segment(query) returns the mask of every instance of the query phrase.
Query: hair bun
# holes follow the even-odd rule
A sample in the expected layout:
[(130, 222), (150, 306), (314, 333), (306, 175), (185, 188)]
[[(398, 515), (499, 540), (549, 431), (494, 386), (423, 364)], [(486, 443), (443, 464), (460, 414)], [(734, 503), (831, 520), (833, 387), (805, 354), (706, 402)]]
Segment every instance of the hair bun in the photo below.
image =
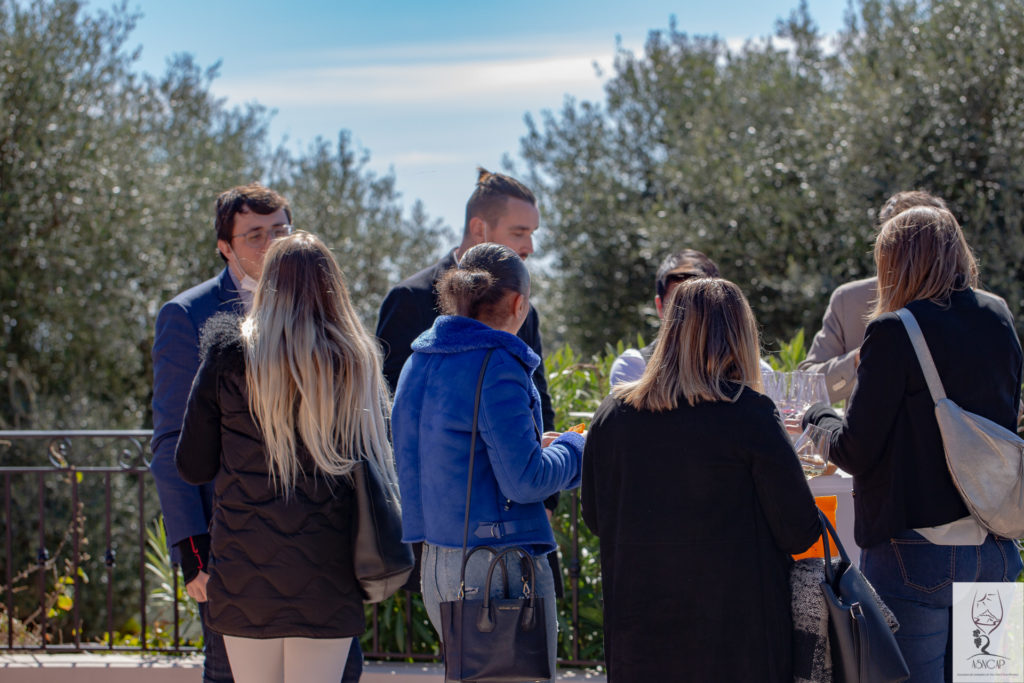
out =
[(509, 247), (494, 243), (483, 243), (470, 248), (462, 257), (458, 266), (447, 271), (436, 286), (443, 313), (479, 319), (510, 291), (528, 295), (529, 289), (529, 274), (521, 258)]

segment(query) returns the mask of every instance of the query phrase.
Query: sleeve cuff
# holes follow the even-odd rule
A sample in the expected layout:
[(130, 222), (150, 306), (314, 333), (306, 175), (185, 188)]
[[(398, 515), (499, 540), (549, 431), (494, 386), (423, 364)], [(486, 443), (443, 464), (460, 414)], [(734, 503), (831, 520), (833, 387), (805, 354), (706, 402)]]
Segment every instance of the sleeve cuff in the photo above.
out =
[(210, 544), (210, 534), (199, 534), (185, 539), (176, 544), (181, 556), (181, 566), (184, 584), (188, 583), (195, 579), (200, 571), (208, 571), (208, 563)]
[(822, 418), (829, 417), (839, 419), (838, 415), (828, 404), (822, 403), (815, 403), (805, 413), (802, 419), (801, 425), (804, 429), (810, 424), (818, 424)]
[(551, 445), (566, 444), (574, 448), (579, 452), (582, 452), (585, 444), (585, 439), (581, 434), (571, 431), (566, 431), (554, 440)]

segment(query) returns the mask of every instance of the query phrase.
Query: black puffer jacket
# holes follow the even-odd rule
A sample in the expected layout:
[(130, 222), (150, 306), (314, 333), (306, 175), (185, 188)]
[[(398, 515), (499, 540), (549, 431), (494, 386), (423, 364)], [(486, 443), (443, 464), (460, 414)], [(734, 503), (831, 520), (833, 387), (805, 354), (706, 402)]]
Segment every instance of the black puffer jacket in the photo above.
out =
[(350, 525), (354, 510), (352, 489), (344, 479), (300, 475), (295, 489), (288, 500), (275, 491), (269, 479), (266, 454), (261, 434), (248, 409), (244, 354), (239, 332), (239, 318), (220, 314), (210, 320), (203, 332), (203, 359), (192, 388), (176, 455), (177, 468), (186, 481), (195, 484), (213, 480), (215, 488), (211, 530), (210, 580), (208, 586), (209, 626), (218, 633), (249, 638), (339, 638), (360, 635), (366, 628), (361, 596), (353, 575)]

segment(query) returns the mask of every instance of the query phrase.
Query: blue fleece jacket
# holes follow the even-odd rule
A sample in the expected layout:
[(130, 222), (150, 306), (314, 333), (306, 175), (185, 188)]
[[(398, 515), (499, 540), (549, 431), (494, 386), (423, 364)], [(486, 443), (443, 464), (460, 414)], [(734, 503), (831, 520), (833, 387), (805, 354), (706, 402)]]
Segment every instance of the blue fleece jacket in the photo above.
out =
[(462, 544), (474, 398), (481, 367), (489, 349), (494, 349), (484, 376), (479, 413), (470, 510), (469, 547), (525, 545), (535, 554), (545, 554), (556, 547), (542, 501), (557, 491), (580, 486), (583, 437), (568, 431), (544, 449), (540, 441), (541, 408), (539, 395), (530, 376), (541, 360), (520, 338), (465, 317), (442, 316), (412, 343), (413, 354), (403, 367), (396, 391), (392, 413), (393, 440), (402, 496), (404, 540), (408, 542), (426, 541), (439, 547), (460, 548)]

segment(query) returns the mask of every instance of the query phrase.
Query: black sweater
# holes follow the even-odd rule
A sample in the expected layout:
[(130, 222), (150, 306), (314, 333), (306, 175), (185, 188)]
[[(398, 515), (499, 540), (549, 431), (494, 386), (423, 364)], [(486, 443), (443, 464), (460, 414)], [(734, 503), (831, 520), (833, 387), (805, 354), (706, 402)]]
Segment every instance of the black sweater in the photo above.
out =
[(584, 450), (582, 496), (583, 516), (589, 529), (600, 536), (606, 656), (610, 679), (620, 683), (659, 681), (792, 681), (791, 646), (792, 630), (788, 576), (792, 553), (804, 552), (819, 536), (818, 512), (789, 438), (770, 399), (746, 388), (737, 402), (706, 402), (658, 413), (637, 410), (610, 396), (604, 400), (594, 417)]
[[(934, 414), (934, 405), (907, 332), (895, 313), (885, 313), (867, 327), (856, 383), (844, 420), (824, 405), (813, 406), (803, 420), (832, 430), (830, 458), (854, 477), (855, 539), (862, 548), (876, 545), (905, 530), (946, 524), (969, 514), (949, 474), (939, 429)], [(962, 407), (1015, 431), (1021, 387), (1022, 353), (1011, 316), (1003, 300), (982, 292), (968, 290), (954, 293), (946, 306), (922, 300), (907, 305), (920, 325), (948, 397)]]

